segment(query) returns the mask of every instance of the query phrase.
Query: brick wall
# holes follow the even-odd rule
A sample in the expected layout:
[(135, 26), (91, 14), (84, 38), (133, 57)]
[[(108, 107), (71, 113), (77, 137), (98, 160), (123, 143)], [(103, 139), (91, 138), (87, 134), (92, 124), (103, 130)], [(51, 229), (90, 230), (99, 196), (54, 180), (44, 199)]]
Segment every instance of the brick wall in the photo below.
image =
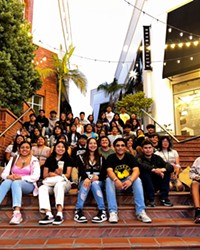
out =
[(25, 19), (28, 20), (29, 23), (32, 23), (33, 13), (33, 0), (24, 0), (25, 6)]
[[(56, 76), (51, 76), (44, 79), (42, 79), (43, 83), (41, 89), (36, 92), (36, 94), (42, 96), (44, 101), (43, 104), (43, 109), (45, 110), (47, 118), (48, 117), (51, 110), (53, 110), (57, 111), (58, 99), (57, 85), (56, 81)], [(53, 52), (47, 50), (43, 48), (39, 47), (36, 52), (35, 62), (37, 62), (39, 67), (42, 69), (47, 68), (53, 68), (52, 59)], [(42, 60), (45, 58), (47, 60)]]

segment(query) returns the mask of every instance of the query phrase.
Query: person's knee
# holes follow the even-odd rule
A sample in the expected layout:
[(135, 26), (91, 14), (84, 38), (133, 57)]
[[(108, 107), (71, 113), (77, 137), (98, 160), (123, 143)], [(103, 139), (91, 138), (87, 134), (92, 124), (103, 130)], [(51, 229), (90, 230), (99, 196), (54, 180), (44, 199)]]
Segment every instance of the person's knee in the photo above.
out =
[(48, 191), (48, 187), (45, 185), (41, 185), (39, 188), (39, 193), (47, 192)]
[(13, 187), (21, 187), (22, 183), (22, 181), (20, 180), (14, 180), (11, 185)]

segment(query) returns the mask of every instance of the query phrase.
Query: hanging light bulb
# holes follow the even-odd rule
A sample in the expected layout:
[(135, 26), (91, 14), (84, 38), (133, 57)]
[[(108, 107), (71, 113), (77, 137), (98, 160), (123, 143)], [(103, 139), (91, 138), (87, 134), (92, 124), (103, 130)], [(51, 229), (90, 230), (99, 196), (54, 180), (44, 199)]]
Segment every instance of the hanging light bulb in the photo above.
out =
[(192, 34), (191, 36), (190, 34), (189, 39), (192, 40), (193, 38)]
[(196, 47), (199, 43), (198, 41), (194, 41), (193, 43)]
[(168, 44), (165, 44), (165, 49), (169, 48), (168, 47)]
[(166, 66), (167, 63), (165, 61), (163, 65)]
[(193, 61), (193, 57), (190, 57), (190, 60)]
[(176, 45), (174, 44), (172, 44), (170, 45), (172, 49), (174, 49)]
[(186, 45), (188, 47), (190, 47), (191, 43), (192, 42), (187, 42)]
[(178, 65), (180, 62), (180, 60), (177, 60)]
[(171, 33), (172, 32), (172, 28), (170, 28), (172, 27), (168, 28), (168, 32)]
[(179, 36), (180, 34), (181, 38), (183, 36), (183, 32), (180, 32)]
[(178, 45), (181, 49), (183, 47), (183, 43), (179, 43)]

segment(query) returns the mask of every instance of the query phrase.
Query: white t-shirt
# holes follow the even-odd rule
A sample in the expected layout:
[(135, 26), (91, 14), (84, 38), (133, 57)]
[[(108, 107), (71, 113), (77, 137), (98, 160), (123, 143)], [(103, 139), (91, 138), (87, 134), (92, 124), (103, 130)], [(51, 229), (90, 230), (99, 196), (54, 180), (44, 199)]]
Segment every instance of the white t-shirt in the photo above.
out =
[(114, 116), (114, 113), (113, 112), (107, 113), (109, 112), (104, 113), (106, 114), (106, 118), (108, 119), (109, 123), (111, 122)]
[(163, 160), (170, 163), (176, 163), (176, 158), (180, 157), (179, 156), (177, 151), (173, 149), (169, 150), (171, 151), (166, 150), (158, 151), (155, 152), (155, 154), (160, 156), (160, 158), (161, 156)]

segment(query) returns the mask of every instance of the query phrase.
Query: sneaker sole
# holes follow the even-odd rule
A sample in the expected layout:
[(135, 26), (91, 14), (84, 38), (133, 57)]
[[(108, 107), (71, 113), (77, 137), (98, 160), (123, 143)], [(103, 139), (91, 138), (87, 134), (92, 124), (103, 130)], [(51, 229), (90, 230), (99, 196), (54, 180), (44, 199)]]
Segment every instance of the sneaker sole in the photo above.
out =
[(106, 219), (108, 218), (105, 218), (103, 219), (100, 221), (101, 220), (97, 221), (92, 219), (92, 221), (91, 219), (92, 223), (100, 223), (108, 220)]
[(117, 224), (118, 222), (118, 220), (114, 221), (110, 221), (110, 220), (108, 221), (112, 224)]
[(22, 219), (17, 223), (11, 222), (8, 224), (13, 225), (18, 225), (24, 220)]
[(136, 219), (144, 223), (152, 223), (152, 220), (146, 221), (144, 221), (140, 218), (138, 218)]
[(42, 221), (39, 221), (39, 224), (42, 225), (46, 225), (51, 224), (55, 221), (53, 220), (51, 221), (46, 222)]
[(200, 224), (200, 218), (196, 218), (194, 221), (195, 224)]
[(57, 221), (53, 221), (53, 223), (51, 224), (55, 225), (59, 225), (63, 223), (65, 221), (64, 220), (60, 221), (59, 222)]
[(75, 219), (73, 220), (79, 223), (87, 223), (89, 221), (87, 220), (79, 220)]
[(161, 203), (162, 206), (169, 207), (173, 207), (173, 205), (163, 204)]

